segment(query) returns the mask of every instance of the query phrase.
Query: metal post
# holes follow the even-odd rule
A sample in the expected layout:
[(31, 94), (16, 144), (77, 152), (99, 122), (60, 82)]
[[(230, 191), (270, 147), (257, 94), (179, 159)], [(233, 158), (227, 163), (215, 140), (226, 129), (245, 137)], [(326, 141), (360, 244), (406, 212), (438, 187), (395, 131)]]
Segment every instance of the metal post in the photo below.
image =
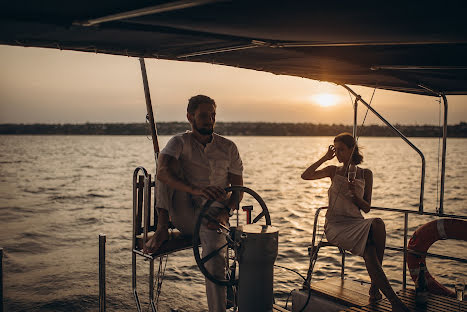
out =
[(144, 191), (143, 200), (143, 214), (144, 218), (143, 239), (143, 246), (147, 243), (148, 239), (148, 233), (150, 225), (150, 215), (151, 199), (149, 195), (150, 194), (151, 184), (151, 176), (149, 173), (146, 178), (146, 176), (145, 175), (144, 182), (144, 188), (143, 193)]
[(140, 312), (142, 311), (136, 287), (138, 286), (136, 280), (137, 276), (136, 269), (137, 271), (136, 264), (136, 235), (138, 235), (137, 221), (138, 199), (138, 189), (137, 182), (138, 178), (138, 174), (141, 170), (144, 175), (144, 179), (147, 180), (149, 176), (145, 168), (141, 167), (137, 167), (134, 171), (133, 176), (133, 217), (132, 252), (132, 286), (133, 294), (137, 307), (137, 311)]
[(353, 137), (356, 138), (357, 136), (357, 117), (358, 101), (358, 97), (356, 97), (354, 103), (354, 112), (353, 129)]
[(152, 310), (155, 311), (154, 302), (154, 259), (151, 259), (150, 262), (150, 266), (149, 271), (150, 269), (149, 276), (149, 301), (151, 305)]
[(157, 167), (157, 160), (159, 152), (159, 146), (156, 127), (155, 124), (150, 93), (144, 58), (139, 58), (140, 63), (143, 82), (145, 97), (146, 101), (147, 115), (151, 128), (151, 133), (153, 141), (154, 154), (155, 158), (156, 165)]
[(404, 214), (404, 238), (403, 257), (403, 284), (402, 286), (404, 291), (406, 289), (407, 277), (407, 244), (408, 224), (408, 214), (406, 211)]
[(4, 310), (3, 297), (3, 248), (0, 248), (0, 312), (3, 312)]
[(105, 253), (106, 235), (104, 234), (99, 234), (99, 312), (104, 312), (106, 309), (105, 299), (106, 295), (105, 274)]
[[(154, 181), (156, 184), (157, 178), (157, 173), (158, 157), (160, 149), (159, 146), (156, 126), (153, 111), (150, 93), (147, 75), (144, 58), (139, 58), (141, 69), (144, 90), (146, 103), (147, 113), (147, 118), (150, 124), (154, 151), (155, 163)], [(156, 193), (154, 190), (154, 227), (158, 226), (157, 225), (157, 221), (156, 198)], [(144, 241), (146, 243), (146, 235)], [(146, 218), (149, 215), (145, 215)]]
[(444, 190), (445, 176), (446, 154), (447, 132), (447, 124), (448, 106), (448, 102), (446, 97), (444, 93), (440, 93), (443, 100), (444, 106), (444, 114), (443, 133), (443, 137), (442, 158), (441, 176), (440, 195), (440, 200), (438, 213), (439, 215), (443, 215), (444, 211), (443, 203), (444, 199)]
[(361, 98), (361, 96), (356, 93), (350, 88), (346, 85), (343, 84), (342, 86), (355, 96), (359, 101), (363, 104), (372, 112), (382, 121), (395, 133), (401, 138), (419, 154), (421, 158), (422, 163), (421, 182), (420, 190), (419, 209), (419, 213), (423, 213), (423, 201), (424, 193), (425, 171), (425, 158), (422, 152), (404, 135), (369, 105), (366, 101)]
[(345, 251), (346, 250), (342, 249), (340, 250), (342, 254), (341, 255), (342, 262), (341, 265), (341, 279), (343, 280), (345, 276), (345, 255), (346, 257)]

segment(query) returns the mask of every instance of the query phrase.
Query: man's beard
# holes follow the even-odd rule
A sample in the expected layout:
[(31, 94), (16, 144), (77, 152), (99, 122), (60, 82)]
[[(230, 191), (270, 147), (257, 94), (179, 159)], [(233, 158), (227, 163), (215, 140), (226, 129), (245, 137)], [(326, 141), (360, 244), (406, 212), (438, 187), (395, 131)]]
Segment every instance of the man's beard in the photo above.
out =
[(214, 126), (207, 128), (209, 127), (198, 127), (196, 121), (196, 119), (193, 124), (194, 129), (202, 135), (212, 135)]

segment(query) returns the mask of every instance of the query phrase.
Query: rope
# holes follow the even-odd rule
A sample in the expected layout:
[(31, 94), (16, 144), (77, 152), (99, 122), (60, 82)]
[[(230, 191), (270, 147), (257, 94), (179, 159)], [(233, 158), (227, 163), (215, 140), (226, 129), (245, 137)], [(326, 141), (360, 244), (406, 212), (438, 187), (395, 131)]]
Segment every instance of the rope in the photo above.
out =
[(152, 136), (150, 126), (149, 120), (149, 116), (147, 113), (145, 118), (146, 130), (146, 137), (147, 139), (152, 141)]
[[(292, 272), (298, 275), (306, 282), (306, 278), (301, 274), (297, 271), (286, 267), (274, 264), (275, 267), (281, 268)], [(303, 311), (307, 305), (308, 305), (311, 294), (311, 288), (309, 288), (309, 291), (307, 300), (304, 306), (301, 311)], [(289, 299), (293, 291), (293, 289), (288, 295), (286, 300), (285, 307), (286, 311), (288, 305)]]
[(286, 267), (274, 264), (275, 267), (278, 267), (292, 272), (297, 274), (298, 275), (305, 281), (306, 281), (306, 278), (301, 274), (297, 271)]
[[(164, 255), (159, 258), (159, 262), (158, 271), (156, 277), (155, 285), (156, 287), (156, 291), (155, 306), (157, 307), (159, 299), (161, 292), (162, 286), (164, 279), (166, 267), (168, 259), (168, 255)], [(165, 263), (164, 261), (165, 258)]]

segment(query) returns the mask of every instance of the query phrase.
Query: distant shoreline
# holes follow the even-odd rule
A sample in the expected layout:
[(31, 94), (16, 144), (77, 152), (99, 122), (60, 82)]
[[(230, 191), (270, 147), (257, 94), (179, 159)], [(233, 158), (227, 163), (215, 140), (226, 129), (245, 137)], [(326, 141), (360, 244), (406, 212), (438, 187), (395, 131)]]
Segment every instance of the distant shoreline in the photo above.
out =
[[(148, 124), (142, 123), (86, 123), (82, 124), (0, 124), (0, 135), (150, 135)], [(303, 123), (280, 123), (258, 122), (218, 122), (216, 125), (216, 132), (223, 135), (254, 136), (333, 136), (342, 132), (352, 132), (352, 126), (346, 125), (334, 125)], [(442, 136), (442, 127), (430, 125), (396, 125), (396, 128), (406, 136), (411, 137), (438, 137)], [(157, 124), (157, 130), (159, 135), (170, 135), (183, 132), (191, 128), (187, 122), (161, 122)], [(376, 125), (366, 125), (359, 128), (359, 135), (364, 136), (391, 137), (397, 136), (388, 127)], [(456, 125), (452, 125), (448, 126), (448, 137), (454, 137), (467, 138), (467, 123), (462, 122)]]

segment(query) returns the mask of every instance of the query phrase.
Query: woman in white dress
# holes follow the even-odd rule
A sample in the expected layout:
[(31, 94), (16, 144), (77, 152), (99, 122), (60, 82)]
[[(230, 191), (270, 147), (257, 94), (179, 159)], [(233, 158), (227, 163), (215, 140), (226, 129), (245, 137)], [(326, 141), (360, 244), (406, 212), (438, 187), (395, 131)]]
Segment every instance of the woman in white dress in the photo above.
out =
[[(371, 170), (357, 167), (363, 160), (355, 140), (350, 133), (342, 133), (335, 137), (334, 145), (330, 145), (326, 154), (306, 169), (301, 176), (303, 180), (313, 180), (331, 177), (332, 184), (328, 191), (329, 203), (326, 215), (325, 232), (328, 241), (352, 253), (363, 257), (371, 280), (370, 294), (370, 302), (376, 301), (382, 298), (380, 289), (391, 303), (394, 311), (409, 311), (392, 289), (382, 267), (386, 238), (385, 224), (381, 218), (364, 218), (359, 210), (369, 213), (371, 206), (373, 176)], [(322, 169), (318, 170), (321, 165), (335, 157), (343, 166), (328, 166)], [(348, 175), (348, 171), (356, 173)]]

